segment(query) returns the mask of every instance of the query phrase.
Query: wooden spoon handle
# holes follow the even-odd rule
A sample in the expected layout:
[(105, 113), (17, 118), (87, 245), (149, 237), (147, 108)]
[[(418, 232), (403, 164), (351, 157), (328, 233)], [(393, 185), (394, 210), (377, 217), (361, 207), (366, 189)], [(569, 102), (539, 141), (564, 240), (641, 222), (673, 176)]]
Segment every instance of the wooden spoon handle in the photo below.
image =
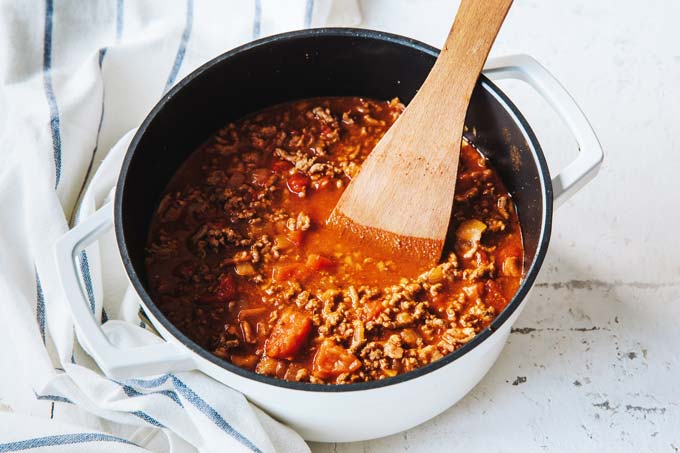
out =
[(431, 136), (450, 137), (455, 140), (458, 147), (463, 131), (452, 130), (452, 126), (462, 125), (461, 119), (465, 118), (471, 95), (493, 43), (511, 5), (513, 0), (462, 0), (454, 22), (439, 57), (425, 82), (409, 106), (405, 114), (412, 117), (431, 118), (431, 123), (427, 125)]

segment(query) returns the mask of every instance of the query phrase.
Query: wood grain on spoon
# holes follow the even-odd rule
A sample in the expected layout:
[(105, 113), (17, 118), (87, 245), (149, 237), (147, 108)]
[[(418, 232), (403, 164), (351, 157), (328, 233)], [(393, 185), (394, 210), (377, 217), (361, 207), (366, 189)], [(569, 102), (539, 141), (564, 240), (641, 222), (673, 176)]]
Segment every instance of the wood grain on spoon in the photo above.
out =
[(410, 255), (424, 269), (439, 261), (450, 221), (464, 122), (471, 95), (495, 38), (513, 0), (463, 0), (441, 53), (423, 85), (403, 113), (371, 152), (358, 175), (350, 182), (327, 222), (337, 228), (340, 235), (357, 241), (357, 245), (368, 244), (379, 247), (388, 254), (404, 253)]

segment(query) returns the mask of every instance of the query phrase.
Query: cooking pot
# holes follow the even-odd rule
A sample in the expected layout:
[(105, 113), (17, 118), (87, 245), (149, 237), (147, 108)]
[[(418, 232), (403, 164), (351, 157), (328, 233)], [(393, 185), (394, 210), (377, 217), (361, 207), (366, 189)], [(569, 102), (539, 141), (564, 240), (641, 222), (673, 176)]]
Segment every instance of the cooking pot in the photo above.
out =
[[(138, 129), (124, 159), (113, 203), (107, 204), (67, 234), (56, 245), (57, 263), (80, 342), (108, 377), (121, 379), (196, 369), (245, 394), (248, 399), (299, 432), (306, 439), (316, 441), (355, 441), (385, 436), (418, 425), (450, 407), (478, 383), (497, 358), (528, 296), (548, 248), (554, 202), (559, 204), (594, 177), (604, 156), (593, 130), (571, 97), (544, 68), (528, 56), (514, 56), (490, 60), (473, 93), (466, 121), (466, 136), (492, 163), (502, 177), (516, 203), (523, 234), (526, 269), (518, 292), (488, 328), (455, 352), (422, 368), (384, 380), (340, 385), (326, 385), (283, 381), (242, 369), (200, 347), (170, 323), (150, 297), (145, 267), (145, 248), (151, 217), (169, 180), (187, 156), (223, 124), (273, 104), (317, 96), (360, 96), (381, 99), (397, 97), (408, 104), (426, 77), (439, 51), (412, 39), (376, 31), (332, 28), (300, 31), (268, 37), (236, 48), (206, 63), (177, 84), (158, 103)], [(89, 311), (76, 264), (80, 252), (113, 225), (125, 270), (147, 317), (165, 341), (158, 344), (131, 349), (114, 347)], [(538, 141), (521, 113), (491, 79), (520, 78), (536, 89), (564, 120), (574, 134), (580, 150), (577, 158), (552, 180)]]

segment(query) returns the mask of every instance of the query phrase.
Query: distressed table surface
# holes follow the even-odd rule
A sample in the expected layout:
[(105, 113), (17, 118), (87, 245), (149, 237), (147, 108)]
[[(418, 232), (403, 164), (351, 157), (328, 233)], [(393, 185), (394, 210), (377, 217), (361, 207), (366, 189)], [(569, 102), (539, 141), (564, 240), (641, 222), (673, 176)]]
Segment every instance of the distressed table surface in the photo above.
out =
[[(520, 317), (498, 362), (480, 384), (456, 406), (421, 426), (388, 438), (351, 444), (312, 444), (315, 452), (536, 451), (678, 451), (680, 447), (680, 291), (680, 175), (680, 29), (670, 20), (680, 17), (680, 4), (673, 0), (638, 3), (612, 0), (556, 2), (516, 0), (491, 54), (529, 53), (546, 66), (570, 91), (590, 119), (608, 155), (597, 179), (555, 213), (551, 248), (531, 299)], [(421, 1), (365, 0), (362, 5), (366, 26), (412, 36), (437, 46), (444, 40), (455, 7), (451, 1)], [(554, 173), (575, 156), (575, 144), (558, 120), (526, 88), (512, 84), (503, 86), (526, 114), (542, 144)]]

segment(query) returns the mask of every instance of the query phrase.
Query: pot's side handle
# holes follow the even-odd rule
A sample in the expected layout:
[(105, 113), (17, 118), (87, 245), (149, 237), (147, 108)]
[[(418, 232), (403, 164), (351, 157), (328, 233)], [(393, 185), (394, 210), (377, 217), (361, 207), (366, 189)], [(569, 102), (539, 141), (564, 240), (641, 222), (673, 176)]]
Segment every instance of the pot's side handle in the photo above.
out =
[(94, 242), (112, 226), (113, 214), (112, 202), (109, 202), (59, 239), (55, 245), (54, 254), (57, 270), (72, 317), (80, 343), (107, 376), (116, 379), (123, 379), (161, 374), (172, 371), (181, 371), (195, 368), (189, 354), (173, 344), (166, 342), (131, 348), (120, 348), (113, 345), (106, 336), (89, 308), (81, 280), (78, 275), (77, 259), (82, 250)]
[(566, 124), (575, 138), (579, 147), (579, 154), (577, 158), (563, 169), (552, 181), (555, 205), (559, 206), (577, 192), (595, 177), (603, 160), (604, 154), (596, 135), (587, 119), (573, 98), (552, 74), (533, 58), (527, 55), (514, 55), (489, 59), (484, 69), (484, 74), (492, 80), (496, 80), (512, 78), (524, 81), (536, 90), (551, 106)]

